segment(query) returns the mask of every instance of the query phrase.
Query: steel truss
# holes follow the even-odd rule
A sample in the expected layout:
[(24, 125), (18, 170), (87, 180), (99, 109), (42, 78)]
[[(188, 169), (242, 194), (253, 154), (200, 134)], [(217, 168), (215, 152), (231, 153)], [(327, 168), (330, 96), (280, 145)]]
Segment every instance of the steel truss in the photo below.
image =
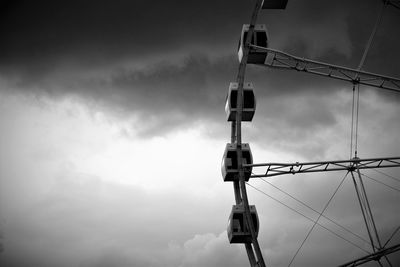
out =
[(400, 92), (400, 79), (392, 77), (372, 73), (335, 65), (316, 61), (295, 56), (289, 54), (278, 50), (252, 45), (250, 45), (251, 49), (258, 51), (264, 51), (268, 52), (267, 58), (265, 64), (256, 64), (258, 65), (272, 68), (281, 69), (294, 70), (331, 78), (350, 82), (354, 84), (360, 84), (393, 91)]
[(267, 168), (262, 172), (264, 173), (254, 174), (249, 177), (251, 178), (270, 177), (279, 175), (305, 173), (319, 172), (332, 171), (341, 171), (345, 170), (350, 171), (354, 171), (357, 169), (374, 169), (379, 168), (400, 167), (400, 157), (389, 157), (387, 158), (375, 158), (363, 159), (355, 158), (348, 160), (325, 161), (315, 162), (310, 162), (282, 163), (270, 163), (250, 164), (242, 165), (245, 167), (253, 167), (253, 172), (255, 168)]

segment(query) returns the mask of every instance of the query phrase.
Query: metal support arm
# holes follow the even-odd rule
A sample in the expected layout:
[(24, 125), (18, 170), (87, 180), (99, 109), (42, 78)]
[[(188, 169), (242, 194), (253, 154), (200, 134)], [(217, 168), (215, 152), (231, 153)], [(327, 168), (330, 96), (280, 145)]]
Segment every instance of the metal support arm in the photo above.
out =
[(315, 172), (338, 171), (346, 170), (351, 171), (356, 170), (356, 166), (359, 169), (386, 168), (391, 167), (400, 167), (400, 157), (391, 157), (389, 158), (376, 158), (364, 159), (354, 158), (350, 160), (322, 161), (318, 162), (288, 163), (272, 163), (250, 164), (245, 164), (244, 167), (253, 167), (253, 171), (258, 168), (264, 168), (263, 173), (255, 174), (251, 175), (250, 178), (270, 177), (273, 176), (288, 174), (308, 173)]
[(249, 46), (254, 50), (262, 52), (263, 51), (268, 53), (266, 61), (264, 64), (256, 64), (263, 66), (280, 69), (289, 69), (313, 74), (350, 82), (354, 84), (361, 84), (393, 91), (400, 92), (400, 79), (396, 78), (368, 72), (353, 69), (335, 65), (298, 57), (278, 50), (252, 45)]

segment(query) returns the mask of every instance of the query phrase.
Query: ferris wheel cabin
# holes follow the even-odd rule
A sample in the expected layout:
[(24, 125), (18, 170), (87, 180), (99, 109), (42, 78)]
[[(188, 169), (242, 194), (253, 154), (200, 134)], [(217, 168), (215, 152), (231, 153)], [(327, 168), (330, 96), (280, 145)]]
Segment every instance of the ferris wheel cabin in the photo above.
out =
[[(245, 220), (245, 210), (243, 204), (233, 205), (231, 213), (229, 219), (227, 229), (228, 238), (230, 243), (251, 243), (252, 239), (250, 231)], [(254, 205), (250, 205), (250, 211), (252, 220), (255, 230), (257, 237), (259, 230), (259, 222), (258, 215), (256, 209)]]
[[(222, 161), (221, 167), (222, 177), (225, 182), (230, 181), (238, 181), (239, 179), (238, 159), (237, 156), (236, 144), (227, 143)], [(252, 155), (249, 144), (243, 142), (241, 146), (242, 152), (242, 164), (252, 164), (253, 162)], [(252, 167), (245, 167), (244, 172), (245, 180), (248, 181), (251, 175)]]
[[(268, 35), (266, 26), (263, 24), (257, 24), (254, 28), (254, 33), (251, 40), (250, 44), (262, 47), (268, 47)], [(268, 53), (267, 51), (262, 50), (254, 48), (250, 48), (248, 56), (247, 63), (252, 64), (264, 64)], [(249, 25), (245, 24), (242, 29), (241, 36), (239, 41), (238, 52), (238, 57), (240, 63), (243, 57), (243, 53), (247, 34), (249, 30)]]
[[(255, 112), (256, 106), (256, 101), (253, 89), (252, 83), (248, 82), (243, 84), (243, 104), (242, 117), (242, 121), (252, 121)], [(238, 83), (234, 82), (230, 82), (229, 89), (226, 101), (225, 110), (227, 117), (227, 121), (236, 121), (237, 105)]]

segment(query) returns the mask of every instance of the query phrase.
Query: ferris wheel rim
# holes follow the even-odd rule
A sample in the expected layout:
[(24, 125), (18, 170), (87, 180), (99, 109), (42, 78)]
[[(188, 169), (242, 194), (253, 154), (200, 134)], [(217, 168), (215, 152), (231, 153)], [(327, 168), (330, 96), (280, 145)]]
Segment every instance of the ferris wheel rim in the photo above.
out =
[(239, 174), (239, 181), (233, 181), (234, 189), (235, 201), (237, 205), (243, 204), (244, 208), (244, 218), (250, 231), (252, 243), (245, 243), (246, 250), (251, 266), (256, 266), (265, 267), (265, 264), (254, 227), (250, 211), (243, 166), (242, 167), (241, 130), (242, 114), (243, 108), (242, 104), (243, 94), (243, 87), (247, 63), (247, 59), (250, 47), (249, 44), (254, 33), (254, 27), (256, 23), (258, 14), (262, 8), (263, 0), (257, 0), (253, 11), (245, 44), (242, 57), (239, 64), (239, 68), (236, 80), (238, 84), (236, 121), (232, 121), (231, 134), (231, 142), (236, 144)]

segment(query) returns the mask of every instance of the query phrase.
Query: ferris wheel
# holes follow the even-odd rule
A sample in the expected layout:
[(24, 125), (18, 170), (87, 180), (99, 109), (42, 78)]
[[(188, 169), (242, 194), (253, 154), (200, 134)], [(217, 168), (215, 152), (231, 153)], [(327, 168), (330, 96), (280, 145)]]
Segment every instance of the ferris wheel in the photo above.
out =
[[(238, 47), (239, 68), (235, 82), (230, 83), (227, 95), (225, 109), (227, 116), (227, 121), (231, 123), (231, 132), (230, 143), (226, 144), (221, 167), (222, 175), (224, 182), (233, 182), (235, 203), (232, 207), (228, 222), (227, 234), (230, 243), (244, 244), (248, 257), (251, 266), (264, 267), (266, 266), (258, 240), (260, 225), (256, 207), (249, 204), (246, 185), (250, 178), (260, 178), (291, 174), (337, 171), (345, 171), (351, 175), (359, 202), (372, 251), (367, 255), (339, 266), (358, 266), (370, 261), (376, 261), (381, 267), (383, 259), (389, 266), (393, 266), (386, 255), (400, 250), (400, 244), (388, 247), (388, 241), (383, 245), (377, 231), (360, 170), (381, 168), (400, 167), (400, 157), (374, 158), (362, 159), (357, 157), (357, 145), (351, 145), (350, 160), (340, 160), (294, 163), (254, 163), (250, 145), (242, 141), (242, 122), (251, 122), (256, 110), (256, 100), (253, 83), (245, 82), (246, 64), (252, 64), (268, 68), (294, 70), (325, 77), (350, 82), (353, 86), (353, 110), (358, 112), (358, 99), (354, 100), (359, 85), (366, 85), (385, 90), (400, 92), (400, 79), (360, 70), (379, 22), (379, 18), (372, 33), (358, 69), (353, 69), (298, 57), (281, 51), (269, 48), (269, 39), (266, 26), (262, 24), (256, 24), (258, 14), (263, 9), (285, 9), (289, 0), (257, 0), (249, 23), (243, 25)], [(352, 144), (354, 136), (357, 144), (357, 128), (352, 118)], [(384, 1), (384, 6), (389, 5), (400, 8), (394, 1)], [(321, 211), (319, 216), (309, 234), (325, 211)], [(301, 245), (289, 265), (289, 267), (300, 249)], [(392, 236), (400, 229), (399, 227)], [(352, 116), (356, 116), (355, 111)]]

